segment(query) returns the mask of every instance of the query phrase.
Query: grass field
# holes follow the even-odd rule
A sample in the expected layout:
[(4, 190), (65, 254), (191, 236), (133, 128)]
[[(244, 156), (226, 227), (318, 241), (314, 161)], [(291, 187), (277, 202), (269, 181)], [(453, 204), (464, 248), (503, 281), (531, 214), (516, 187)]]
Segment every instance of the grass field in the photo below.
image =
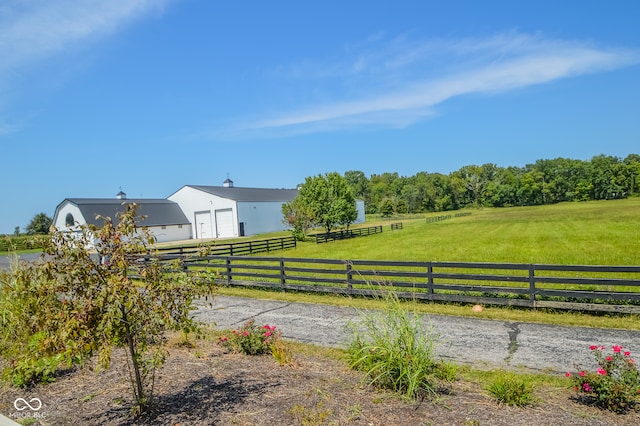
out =
[(384, 232), (380, 234), (324, 244), (307, 241), (299, 244), (296, 249), (278, 252), (278, 256), (342, 259), (496, 262), (591, 265), (640, 265), (640, 197), (624, 200), (598, 201), (579, 203), (565, 203), (554, 205), (495, 209), (491, 208), (471, 210), (471, 215), (428, 224), (425, 219), (396, 220), (403, 222), (403, 230), (391, 231), (389, 221), (371, 222), (366, 225), (384, 224)]

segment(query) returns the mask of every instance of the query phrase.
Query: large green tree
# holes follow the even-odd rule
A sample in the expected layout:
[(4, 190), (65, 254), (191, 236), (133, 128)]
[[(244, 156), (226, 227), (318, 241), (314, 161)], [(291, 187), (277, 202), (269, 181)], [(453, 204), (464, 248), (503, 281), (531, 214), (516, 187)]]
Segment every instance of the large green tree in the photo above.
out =
[(301, 186), (299, 194), (296, 200), (308, 211), (311, 216), (313, 223), (318, 226), (322, 226), (328, 232), (340, 225), (347, 227), (356, 220), (358, 215), (355, 197), (353, 190), (348, 184), (345, 178), (335, 172), (324, 174), (306, 178), (305, 183)]
[(52, 223), (52, 218), (42, 212), (35, 215), (31, 220), (26, 229), (27, 234), (31, 235), (40, 234), (47, 234)]

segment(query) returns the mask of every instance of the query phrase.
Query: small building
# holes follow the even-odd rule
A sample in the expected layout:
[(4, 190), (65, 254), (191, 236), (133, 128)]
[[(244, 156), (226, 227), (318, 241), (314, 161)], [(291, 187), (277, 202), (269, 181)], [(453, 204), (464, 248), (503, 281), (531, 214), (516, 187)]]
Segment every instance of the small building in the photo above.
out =
[(117, 223), (117, 213), (125, 211), (124, 204), (135, 203), (139, 206), (137, 214), (146, 218), (140, 222), (140, 226), (146, 226), (153, 234), (158, 242), (185, 240), (192, 238), (191, 225), (178, 205), (174, 202), (164, 199), (127, 199), (125, 194), (121, 191), (115, 199), (90, 198), (68, 198), (61, 202), (56, 208), (52, 224), (58, 229), (64, 231), (75, 231), (78, 225), (90, 224), (100, 227), (104, 222), (98, 216), (111, 218), (113, 222)]

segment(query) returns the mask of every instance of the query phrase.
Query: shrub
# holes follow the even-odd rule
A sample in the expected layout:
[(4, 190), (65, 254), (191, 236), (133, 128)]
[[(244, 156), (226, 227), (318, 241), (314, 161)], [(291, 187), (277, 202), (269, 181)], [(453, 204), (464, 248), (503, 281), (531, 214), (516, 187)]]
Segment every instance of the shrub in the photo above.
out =
[(424, 325), (422, 318), (407, 311), (402, 305), (394, 291), (388, 291), (384, 295), (385, 308), (382, 312), (362, 313), (360, 323), (351, 325), (352, 335), (348, 348), (348, 357), (351, 368), (364, 372), (371, 385), (380, 388), (392, 390), (410, 399), (435, 396), (441, 382), (455, 380), (455, 365), (448, 363), (443, 363), (435, 358), (435, 349), (439, 337), (431, 328)]
[(239, 330), (233, 330), (229, 336), (224, 335), (219, 338), (219, 343), (224, 347), (230, 350), (248, 355), (260, 355), (272, 352), (272, 346), (279, 340), (281, 335), (279, 331), (276, 331), (276, 327), (268, 325), (258, 326), (255, 323), (255, 319), (251, 319), (244, 324)]
[(587, 371), (579, 368), (577, 374), (566, 373), (566, 376), (572, 378), (574, 385), (574, 390), (580, 395), (594, 398), (596, 405), (608, 410), (619, 413), (627, 412), (636, 402), (640, 395), (640, 373), (630, 351), (623, 351), (622, 346), (613, 345), (611, 354), (604, 354), (605, 347), (593, 345), (590, 348), (595, 358), (598, 368), (594, 371)]
[[(138, 253), (148, 253), (155, 239), (145, 228), (138, 226), (137, 206), (129, 203), (124, 212), (117, 214), (118, 224), (106, 217), (102, 228), (89, 225), (80, 227), (77, 234), (54, 231), (45, 248), (43, 262), (37, 265), (18, 264), (11, 273), (0, 273), (0, 355), (7, 361), (8, 367), (4, 374), (16, 384), (25, 386), (34, 381), (51, 381), (59, 363), (79, 363), (97, 353), (100, 366), (107, 369), (111, 360), (112, 346), (127, 346), (127, 362), (136, 406), (134, 410), (142, 411), (151, 403), (156, 368), (163, 363), (166, 355), (165, 332), (169, 330), (193, 331), (197, 326), (190, 315), (193, 297), (211, 293), (211, 285), (195, 276), (170, 272), (172, 267), (156, 261), (142, 261)], [(95, 260), (96, 253), (98, 258), (109, 260), (99, 262)]]
[(490, 384), (486, 388), (489, 393), (500, 402), (508, 405), (522, 407), (533, 403), (533, 392), (534, 388), (532, 382), (524, 377), (513, 373), (498, 373)]

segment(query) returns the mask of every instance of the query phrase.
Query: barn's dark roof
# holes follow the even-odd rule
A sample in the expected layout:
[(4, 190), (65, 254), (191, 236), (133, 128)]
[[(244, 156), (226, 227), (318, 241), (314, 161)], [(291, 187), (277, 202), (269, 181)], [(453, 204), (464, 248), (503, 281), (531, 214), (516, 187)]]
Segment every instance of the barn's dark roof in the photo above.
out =
[(117, 224), (116, 212), (124, 212), (125, 204), (135, 203), (139, 206), (136, 214), (147, 217), (141, 222), (141, 225), (150, 226), (189, 224), (189, 222), (177, 203), (163, 199), (107, 199), (85, 198), (67, 198), (63, 203), (67, 201), (74, 204), (78, 207), (87, 223), (99, 226), (103, 224), (103, 220), (96, 220), (96, 214), (105, 217), (110, 217)]
[(291, 201), (296, 198), (299, 192), (297, 189), (273, 189), (257, 188), (235, 187), (212, 186), (190, 185), (186, 186), (221, 197), (241, 202), (286, 202)]

